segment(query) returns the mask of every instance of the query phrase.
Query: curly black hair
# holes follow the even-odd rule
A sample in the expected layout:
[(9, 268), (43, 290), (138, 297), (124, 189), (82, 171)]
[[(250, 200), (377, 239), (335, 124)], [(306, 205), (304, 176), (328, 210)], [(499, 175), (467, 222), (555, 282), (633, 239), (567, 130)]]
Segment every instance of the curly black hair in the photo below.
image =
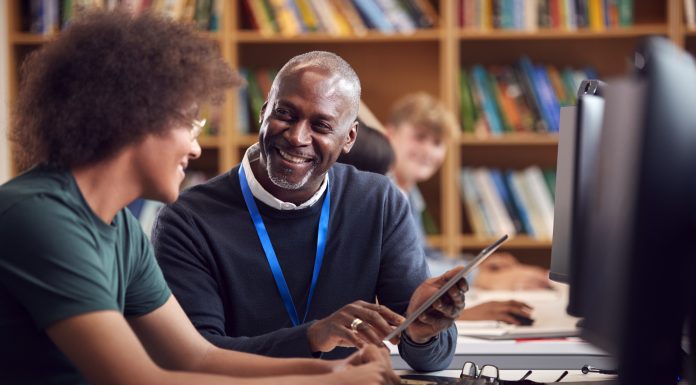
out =
[(129, 144), (136, 143), (146, 135), (166, 132), (174, 121), (184, 119), (180, 112), (195, 102), (217, 104), (223, 102), (225, 90), (240, 83), (240, 78), (225, 62), (216, 43), (196, 31), (192, 25), (183, 24), (150, 12), (135, 15), (121, 10), (108, 11), (93, 10), (82, 14), (54, 41), (33, 52), (22, 65), (19, 93), (14, 112), (10, 139), (13, 143), (16, 164), (21, 170), (40, 163), (67, 170), (107, 159)]

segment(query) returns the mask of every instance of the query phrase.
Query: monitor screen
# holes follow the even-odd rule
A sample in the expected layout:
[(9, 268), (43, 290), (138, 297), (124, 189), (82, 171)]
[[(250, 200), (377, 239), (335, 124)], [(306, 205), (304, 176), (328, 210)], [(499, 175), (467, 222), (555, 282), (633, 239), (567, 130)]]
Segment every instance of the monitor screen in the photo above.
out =
[(581, 225), (580, 257), (582, 270), (571, 269), (571, 287), (580, 282), (578, 305), (585, 318), (582, 337), (613, 354), (617, 359), (621, 384), (675, 384), (677, 377), (682, 372), (680, 344), (685, 323), (694, 307), (693, 278), (696, 274), (694, 248), (694, 180), (696, 175), (696, 70), (693, 59), (664, 38), (650, 38), (635, 54), (633, 73), (626, 77), (610, 81), (605, 94), (605, 109), (594, 174), (589, 177), (589, 197)]
[(591, 176), (595, 173), (597, 153), (602, 125), (604, 109), (604, 101), (602, 94), (606, 84), (598, 80), (586, 80), (579, 86), (577, 107), (564, 107), (561, 112), (560, 132), (557, 161), (557, 171), (554, 216), (554, 224), (550, 278), (556, 281), (571, 284), (568, 313), (575, 316), (583, 316), (576, 307), (573, 298), (581, 289), (581, 281), (572, 286), (570, 269), (582, 269), (582, 261), (577, 257), (580, 244), (581, 220), (585, 212), (590, 193)]

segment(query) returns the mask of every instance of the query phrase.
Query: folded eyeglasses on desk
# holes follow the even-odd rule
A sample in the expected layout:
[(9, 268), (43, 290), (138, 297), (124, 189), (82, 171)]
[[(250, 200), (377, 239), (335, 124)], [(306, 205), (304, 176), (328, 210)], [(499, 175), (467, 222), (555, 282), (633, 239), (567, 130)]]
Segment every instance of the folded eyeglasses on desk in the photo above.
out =
[[(414, 385), (516, 385), (528, 385), (557, 383), (562, 381), (569, 374), (568, 370), (558, 373), (558, 376), (551, 379), (547, 372), (544, 378), (544, 382), (533, 381), (529, 379), (535, 371), (529, 370), (511, 379), (509, 371), (506, 379), (500, 379), (500, 370), (494, 365), (487, 364), (479, 367), (474, 362), (466, 361), (463, 366), (458, 377), (453, 377), (425, 374), (409, 374), (401, 375), (402, 380), (401, 384)], [(603, 380), (597, 381), (595, 376), (595, 381), (579, 382), (575, 380), (572, 382), (577, 385), (585, 384), (600, 385), (605, 385), (616, 384), (615, 376), (608, 380)]]

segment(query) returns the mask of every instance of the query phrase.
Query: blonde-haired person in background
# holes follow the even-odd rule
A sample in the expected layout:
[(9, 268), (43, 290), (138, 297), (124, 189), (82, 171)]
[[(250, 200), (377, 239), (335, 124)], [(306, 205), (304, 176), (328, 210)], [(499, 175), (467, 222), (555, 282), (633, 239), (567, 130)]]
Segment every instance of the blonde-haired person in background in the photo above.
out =
[[(438, 275), (440, 271), (450, 269), (456, 261), (445, 256), (437, 250), (427, 245), (422, 220), (425, 202), (416, 184), (429, 180), (443, 164), (449, 142), (455, 138), (458, 132), (458, 125), (454, 116), (442, 103), (427, 93), (420, 92), (404, 96), (394, 103), (386, 128), (386, 134), (395, 152), (395, 160), (392, 170), (392, 177), (401, 190), (406, 194), (411, 206), (411, 212), (418, 227), (428, 264), (432, 274)], [(479, 268), (476, 275), (468, 278), (474, 287), (500, 290), (549, 288), (549, 283), (546, 271), (538, 267), (521, 264), (509, 253), (497, 253)], [(523, 303), (515, 301), (493, 301), (468, 309), (461, 314), (460, 319), (493, 319), (515, 324), (521, 322), (513, 316), (529, 317), (531, 308)]]

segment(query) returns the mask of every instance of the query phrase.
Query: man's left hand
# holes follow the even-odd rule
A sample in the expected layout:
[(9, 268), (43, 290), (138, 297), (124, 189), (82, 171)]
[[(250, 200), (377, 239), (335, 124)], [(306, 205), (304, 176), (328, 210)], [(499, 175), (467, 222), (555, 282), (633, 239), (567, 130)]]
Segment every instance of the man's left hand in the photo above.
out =
[[(454, 285), (426, 311), (407, 328), (406, 332), (412, 341), (419, 343), (425, 343), (442, 331), (448, 328), (459, 315), (464, 308), (465, 304), (465, 294), (468, 289), (467, 281), (462, 278)], [(444, 285), (464, 267), (460, 266), (446, 272), (441, 276), (428, 279), (417, 288), (412, 296), (407, 311), (407, 315), (414, 311)]]

